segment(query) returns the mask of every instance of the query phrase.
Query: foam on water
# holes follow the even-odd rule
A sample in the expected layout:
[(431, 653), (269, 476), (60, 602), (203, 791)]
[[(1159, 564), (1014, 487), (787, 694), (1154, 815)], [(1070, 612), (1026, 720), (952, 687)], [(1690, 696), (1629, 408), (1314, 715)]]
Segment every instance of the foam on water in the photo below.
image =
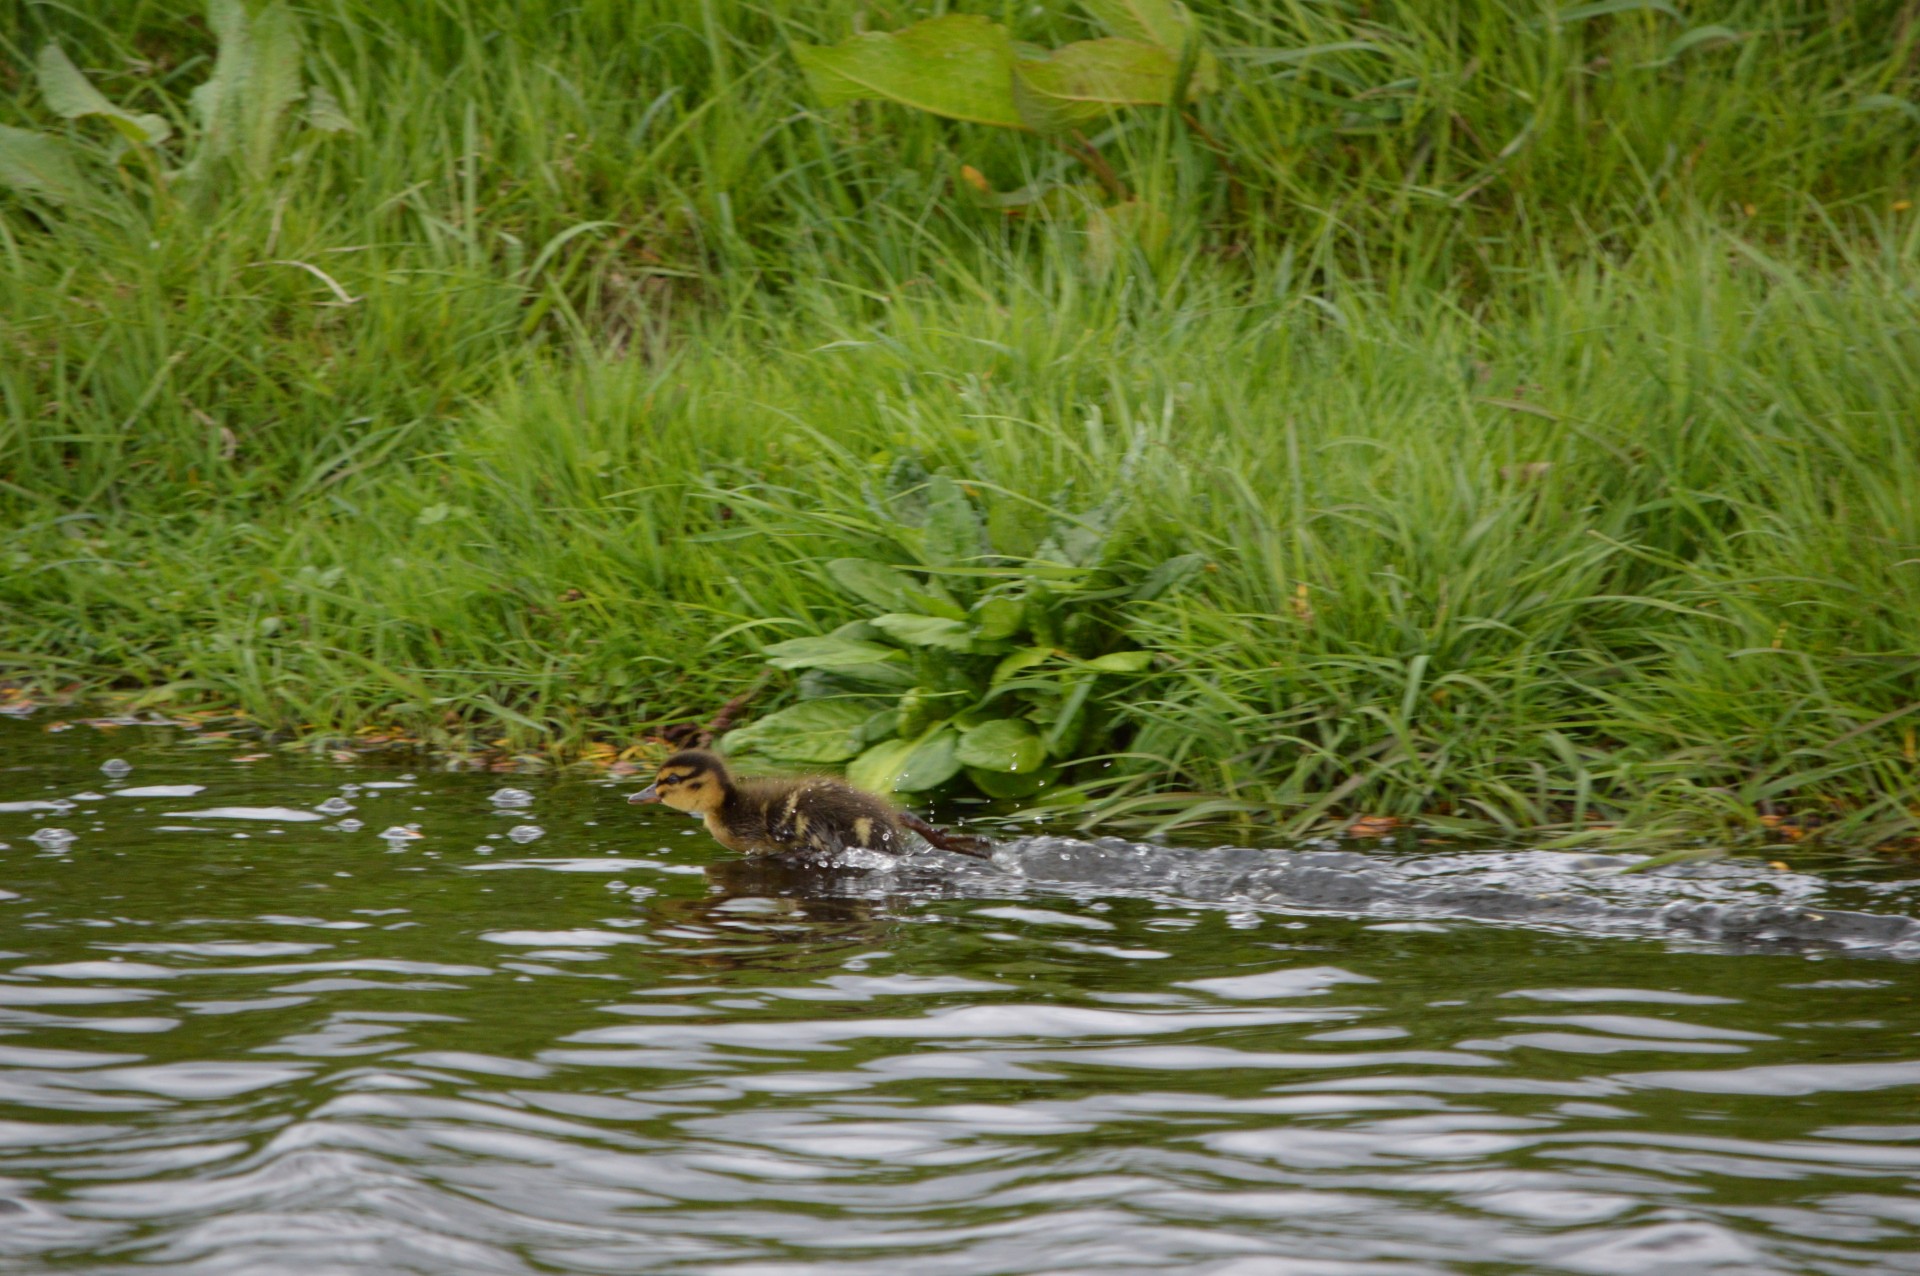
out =
[(1177, 849), (1114, 838), (1090, 840), (1032, 836), (999, 846), (993, 865), (1035, 883), (1143, 892), (1173, 898), (1274, 909), (1396, 919), (1455, 919), (1524, 924), (1597, 934), (1654, 935), (1748, 946), (1836, 948), (1887, 957), (1920, 958), (1920, 922), (1904, 914), (1859, 911), (1833, 902), (1834, 887), (1819, 875), (1776, 870), (1746, 858), (1628, 872), (1645, 857), (1495, 850), (1417, 854), (1335, 850)]

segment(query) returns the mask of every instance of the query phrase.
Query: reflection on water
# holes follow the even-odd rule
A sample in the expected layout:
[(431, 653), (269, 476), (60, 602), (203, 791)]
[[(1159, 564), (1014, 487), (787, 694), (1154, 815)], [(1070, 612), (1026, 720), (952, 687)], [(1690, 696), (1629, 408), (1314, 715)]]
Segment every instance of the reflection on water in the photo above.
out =
[[(1912, 965), (1844, 951), (1905, 952), (1907, 887), (1831, 890), (1812, 877), (1741, 868), (1672, 878), (1594, 876), (1563, 857), (1191, 856), (1117, 844), (1025, 843), (991, 867), (939, 856), (864, 872), (728, 859), (694, 826), (595, 784), (523, 781), (505, 802), (497, 780), (268, 759), (248, 765), (130, 738), (0, 727), (0, 1270), (134, 1266), (198, 1272), (567, 1272), (1266, 1273), (1920, 1271), (1920, 1014)], [(1851, 909), (1892, 921), (1831, 923)]]

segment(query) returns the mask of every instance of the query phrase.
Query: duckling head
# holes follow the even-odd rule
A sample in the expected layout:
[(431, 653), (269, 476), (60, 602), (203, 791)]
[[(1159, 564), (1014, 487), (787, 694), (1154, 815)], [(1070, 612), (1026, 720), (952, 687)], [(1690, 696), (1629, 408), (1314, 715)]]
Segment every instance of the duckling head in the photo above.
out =
[(633, 803), (662, 803), (675, 809), (702, 816), (716, 812), (724, 802), (730, 786), (730, 779), (724, 761), (715, 754), (700, 750), (686, 750), (669, 757), (660, 767), (652, 785), (628, 799)]

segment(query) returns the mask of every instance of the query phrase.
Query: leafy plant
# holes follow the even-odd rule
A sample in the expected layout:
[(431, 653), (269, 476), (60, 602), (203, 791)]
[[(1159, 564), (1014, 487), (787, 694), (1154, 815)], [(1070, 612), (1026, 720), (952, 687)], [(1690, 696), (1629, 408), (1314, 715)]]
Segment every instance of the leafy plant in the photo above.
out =
[(1055, 783), (1070, 762), (1104, 752), (1113, 741), (1109, 702), (1150, 669), (1154, 655), (1131, 641), (1126, 630), (1127, 605), (1160, 597), (1177, 587), (1202, 564), (1200, 555), (1175, 556), (1146, 571), (1119, 560), (1118, 499), (1076, 516), (1057, 516), (1031, 554), (1000, 553), (966, 486), (945, 475), (929, 475), (910, 459), (893, 467), (888, 496), (869, 498), (895, 528), (897, 543), (913, 561), (897, 565), (864, 558), (836, 558), (825, 565), (826, 578), (866, 615), (827, 633), (778, 642), (763, 649), (769, 666), (800, 672), (798, 702), (726, 736), (727, 748), (797, 764), (843, 764), (854, 783), (879, 792), (921, 793), (964, 779), (992, 798), (1025, 798)]
[(1218, 64), (1200, 45), (1197, 23), (1177, 0), (1082, 0), (1083, 7), (1112, 34), (1107, 38), (1075, 42), (1053, 50), (1013, 40), (1007, 28), (978, 15), (947, 14), (892, 33), (862, 33), (830, 48), (797, 43), (793, 49), (816, 94), (828, 107), (858, 100), (887, 100), (954, 119), (1040, 133), (1062, 133), (1094, 123), (1118, 106), (1182, 104), (1190, 95), (1217, 88)]
[[(1006, 27), (979, 15), (947, 14), (889, 33), (863, 33), (830, 47), (796, 43), (793, 50), (819, 100), (828, 107), (861, 100), (889, 101), (953, 119), (1060, 138), (1104, 120), (1116, 107), (1183, 106), (1195, 96), (1218, 89), (1219, 64), (1203, 46), (1197, 22), (1178, 0), (1081, 0), (1082, 6), (1111, 35), (1049, 49), (1013, 39)], [(1089, 166), (1117, 199), (1127, 201), (1126, 189), (1094, 148), (1083, 141), (1070, 152)], [(984, 180), (970, 170), (968, 180), (978, 185)]]
[(218, 53), (209, 77), (190, 96), (195, 125), (190, 153), (180, 168), (166, 169), (161, 147), (175, 135), (172, 124), (160, 114), (136, 114), (107, 99), (56, 43), (46, 44), (35, 62), (36, 79), (47, 108), (66, 121), (103, 120), (113, 129), (109, 144), (100, 148), (51, 132), (0, 127), (0, 184), (50, 204), (94, 211), (106, 206), (103, 187), (86, 176), (90, 161), (117, 165), (135, 158), (150, 172), (157, 193), (210, 194), (218, 178), (234, 167), (253, 180), (265, 176), (275, 162), (288, 111), (304, 98), (306, 127), (331, 134), (352, 130), (334, 97), (321, 85), (303, 88), (302, 53), (297, 26), (290, 12), (276, 0), (251, 16), (240, 0), (209, 0), (207, 16), (218, 40)]

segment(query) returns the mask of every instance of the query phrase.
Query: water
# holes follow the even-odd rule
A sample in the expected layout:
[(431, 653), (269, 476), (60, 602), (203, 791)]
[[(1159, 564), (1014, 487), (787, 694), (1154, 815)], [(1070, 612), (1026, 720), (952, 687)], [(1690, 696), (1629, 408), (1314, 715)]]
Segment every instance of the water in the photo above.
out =
[(139, 729), (47, 735), (34, 724), (0, 727), (0, 1271), (153, 1269), (197, 1273), (1005, 1273), (1920, 1272), (1920, 1016), (1905, 882), (1833, 883), (1755, 866), (1623, 878), (1571, 856), (1229, 852), (1212, 858), (1118, 843), (1025, 842), (988, 867), (941, 855), (864, 874), (737, 863), (680, 816), (625, 806), (620, 787), (513, 777), (528, 800), (498, 801), (501, 779), (269, 758), (246, 764)]

